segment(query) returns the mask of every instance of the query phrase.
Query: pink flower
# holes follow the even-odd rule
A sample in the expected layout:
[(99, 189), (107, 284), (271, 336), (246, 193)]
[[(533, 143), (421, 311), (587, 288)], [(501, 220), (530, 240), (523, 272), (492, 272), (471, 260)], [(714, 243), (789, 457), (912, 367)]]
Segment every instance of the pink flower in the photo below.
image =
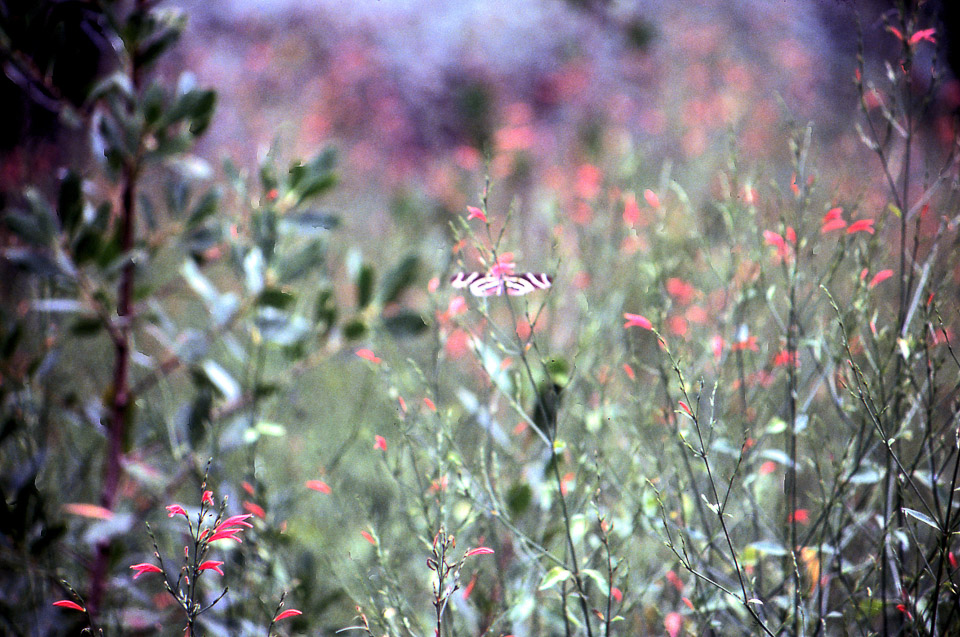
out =
[(497, 277), (505, 275), (513, 275), (516, 265), (513, 261), (514, 255), (510, 252), (501, 254), (497, 258), (497, 260), (490, 270), (490, 275)]
[(861, 219), (851, 224), (847, 229), (846, 233), (850, 234), (863, 231), (872, 234), (875, 232), (873, 227), (874, 221), (873, 219)]
[(649, 330), (653, 329), (652, 323), (642, 315), (629, 313), (624, 313), (623, 315), (626, 320), (624, 328), (634, 327), (634, 326)]
[(298, 616), (302, 614), (301, 610), (292, 609), (288, 609), (278, 614), (273, 620), (274, 623), (283, 619), (290, 618), (288, 617)]
[(669, 278), (666, 282), (666, 291), (681, 305), (688, 305), (692, 300), (696, 291), (695, 287), (689, 283), (679, 278)]
[(479, 208), (472, 206), (467, 206), (468, 215), (467, 219), (468, 221), (476, 218), (479, 219), (485, 223), (488, 223), (488, 220), (483, 210)]
[(494, 554), (494, 550), (490, 548), (486, 547), (477, 547), (467, 551), (464, 557), (470, 557), (476, 555)]
[(625, 224), (630, 225), (635, 225), (640, 221), (641, 213), (635, 195), (631, 192), (626, 192), (624, 199), (624, 211), (622, 216)]
[(683, 619), (681, 614), (677, 612), (671, 612), (666, 615), (664, 619), (664, 626), (669, 637), (677, 637), (683, 625)]
[(314, 490), (320, 492), (324, 494), (331, 494), (331, 488), (324, 482), (320, 480), (308, 480), (305, 484), (308, 489)]
[(207, 560), (200, 564), (198, 568), (199, 571), (206, 570), (212, 570), (222, 576), (225, 575), (221, 568), (224, 563), (223, 561)]
[(376, 449), (385, 452), (387, 451), (387, 442), (385, 438), (380, 435), (376, 435), (375, 438), (374, 449)]
[(914, 45), (920, 41), (925, 40), (935, 44), (937, 40), (933, 37), (935, 32), (935, 28), (931, 28), (918, 31), (912, 34), (908, 41), (908, 45)]
[(183, 507), (179, 505), (174, 504), (166, 507), (168, 511), (168, 517), (172, 518), (176, 515), (183, 515), (185, 518), (188, 517), (187, 513)]
[(843, 211), (841, 207), (834, 207), (827, 212), (823, 217), (820, 232), (822, 234), (847, 227), (847, 223), (843, 218)]
[(678, 403), (681, 409), (690, 416), (692, 417), (693, 413), (689, 406), (683, 401), (678, 401)]
[(203, 492), (202, 499), (202, 504), (207, 504), (211, 506), (215, 505), (213, 498), (213, 492), (208, 490)]
[(776, 471), (776, 463), (773, 461), (766, 461), (760, 466), (759, 471), (760, 475), (768, 475)]
[(620, 589), (616, 587), (612, 587), (610, 591), (611, 595), (618, 603), (622, 601), (623, 597), (623, 593)]
[(381, 359), (374, 354), (372, 350), (365, 348), (361, 348), (354, 353), (359, 357), (372, 363), (377, 364), (381, 362)]
[(68, 600), (60, 600), (52, 603), (54, 606), (85, 612), (86, 610), (84, 607), (72, 601)]
[(248, 501), (244, 501), (242, 504), (244, 510), (261, 519), (265, 519), (265, 510), (260, 506), (252, 502)]
[(659, 199), (656, 193), (649, 189), (644, 190), (644, 198), (647, 203), (651, 208), (655, 209), (659, 209), (661, 204)]
[(163, 571), (156, 565), (149, 563), (138, 563), (140, 564), (131, 565), (130, 568), (136, 571), (132, 579), (136, 579), (145, 573), (162, 573)]
[(890, 269), (885, 269), (876, 273), (872, 278), (868, 284), (868, 288), (872, 288), (881, 282), (889, 278), (893, 275), (893, 271)]
[(802, 524), (806, 524), (810, 521), (809, 511), (806, 509), (798, 509), (789, 516), (789, 522), (796, 522)]

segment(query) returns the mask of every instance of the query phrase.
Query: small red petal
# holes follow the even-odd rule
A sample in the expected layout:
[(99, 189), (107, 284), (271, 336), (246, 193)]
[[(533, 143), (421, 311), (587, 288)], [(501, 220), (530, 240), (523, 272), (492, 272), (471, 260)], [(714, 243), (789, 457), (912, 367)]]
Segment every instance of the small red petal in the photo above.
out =
[(369, 532), (365, 531), (361, 531), (361, 536), (368, 542), (373, 545), (376, 545), (376, 541), (375, 539)]
[(661, 204), (659, 198), (656, 193), (649, 189), (644, 190), (644, 198), (649, 206), (655, 209), (659, 209)]
[(868, 284), (868, 288), (872, 288), (883, 281), (893, 276), (893, 271), (890, 269), (885, 269), (876, 273), (872, 278)]
[(292, 609), (288, 609), (278, 614), (273, 620), (273, 622), (276, 622), (286, 618), (302, 615), (302, 613), (300, 610)]
[(324, 494), (331, 494), (331, 488), (324, 482), (320, 480), (310, 480), (305, 482), (305, 486), (309, 489), (314, 490), (320, 492)]
[(86, 609), (82, 606), (72, 601), (68, 600), (60, 600), (52, 603), (54, 606), (85, 612)]
[(372, 350), (365, 348), (361, 348), (354, 353), (359, 357), (372, 363), (377, 364), (381, 362), (381, 359), (374, 354)]
[(426, 397), (423, 400), (423, 402), (427, 408), (434, 412), (436, 412), (437, 409), (435, 404), (430, 398)]
[(261, 519), (266, 519), (265, 510), (260, 506), (252, 502), (244, 501), (242, 505), (244, 509), (253, 515)]
[(845, 233), (850, 234), (862, 231), (874, 234), (874, 227), (873, 229), (874, 219), (862, 219), (850, 224)]
[(493, 554), (494, 550), (490, 548), (486, 547), (477, 547), (467, 551), (464, 557), (468, 557), (476, 555)]
[(653, 329), (652, 323), (645, 317), (639, 314), (625, 313), (623, 315), (626, 320), (624, 328), (634, 327), (634, 326), (649, 330)]
[(376, 434), (374, 448), (386, 452), (387, 450), (387, 443), (386, 439), (382, 436)]
[(610, 592), (612, 596), (618, 603), (622, 601), (623, 597), (622, 591), (618, 587), (613, 587)]
[(693, 414), (689, 406), (683, 401), (678, 401), (679, 406), (685, 411), (688, 415), (693, 416)]

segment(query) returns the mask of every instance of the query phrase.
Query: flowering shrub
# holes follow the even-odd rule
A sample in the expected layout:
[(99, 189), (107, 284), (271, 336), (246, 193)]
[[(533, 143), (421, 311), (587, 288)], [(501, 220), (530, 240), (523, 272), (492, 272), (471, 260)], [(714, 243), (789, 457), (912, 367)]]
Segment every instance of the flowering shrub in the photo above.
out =
[[(350, 239), (350, 204), (334, 198), (336, 154), (327, 150), (306, 161), (284, 161), (279, 146), (264, 152), (254, 176), (228, 161), (216, 169), (189, 152), (212, 121), (215, 95), (185, 76), (169, 87), (157, 62), (183, 29), (183, 17), (141, 1), (106, 5), (115, 57), (83, 107), (59, 106), (93, 131), (95, 163), (12, 198), (4, 219), (9, 238), (3, 253), (22, 298), (0, 315), (4, 424), (0, 439), (5, 515), (0, 532), (3, 629), (50, 634), (156, 632), (238, 635), (354, 631), (369, 635), (847, 634), (951, 634), (957, 619), (958, 370), (957, 150), (920, 142), (925, 107), (914, 72), (938, 33), (908, 9), (884, 32), (900, 49), (880, 85), (861, 58), (852, 80), (861, 108), (857, 129), (876, 179), (854, 185), (820, 172), (813, 128), (787, 122), (787, 164), (752, 163), (732, 148), (703, 188), (672, 163), (655, 170), (647, 154), (613, 134), (585, 143), (553, 169), (532, 170), (530, 112), (514, 107), (505, 128), (491, 135), (487, 166), (498, 179), (475, 185), (481, 152), (460, 147), (463, 181), (424, 203), (432, 219), (400, 196), (387, 232)], [(685, 153), (706, 142), (690, 133)]]

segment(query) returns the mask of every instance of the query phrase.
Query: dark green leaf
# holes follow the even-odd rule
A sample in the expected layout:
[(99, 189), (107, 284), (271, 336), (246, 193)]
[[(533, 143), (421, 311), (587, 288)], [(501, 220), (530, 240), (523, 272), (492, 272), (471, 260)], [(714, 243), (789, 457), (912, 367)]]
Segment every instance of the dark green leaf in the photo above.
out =
[(319, 329), (324, 333), (328, 332), (333, 326), (336, 320), (338, 311), (333, 290), (329, 288), (325, 288), (320, 291), (318, 295), (315, 307), (315, 320)]
[(362, 338), (367, 334), (367, 325), (361, 318), (355, 318), (348, 322), (343, 328), (344, 337), (349, 340), (354, 340)]
[(219, 189), (214, 188), (207, 191), (191, 211), (186, 226), (189, 229), (196, 227), (217, 211), (221, 198), (222, 194)]
[(282, 256), (276, 266), (277, 275), (279, 283), (288, 283), (309, 273), (323, 263), (325, 257), (324, 244), (319, 240), (314, 240), (295, 253)]
[(288, 309), (295, 304), (296, 298), (294, 294), (285, 291), (278, 288), (268, 287), (261, 292), (257, 300), (257, 305), (271, 307), (283, 310)]
[(521, 515), (527, 511), (532, 501), (532, 489), (527, 483), (516, 483), (510, 487), (506, 495), (506, 502), (511, 515), (515, 517)]
[(63, 228), (72, 235), (81, 219), (83, 212), (83, 206), (82, 183), (79, 177), (71, 170), (61, 182), (58, 198), (58, 212)]
[(402, 337), (415, 336), (421, 334), (427, 329), (427, 325), (420, 314), (412, 311), (404, 311), (394, 315), (383, 319), (384, 326), (393, 337)]
[(409, 287), (416, 279), (419, 269), (419, 257), (414, 254), (409, 254), (384, 277), (380, 290), (380, 299), (383, 304), (387, 304), (396, 301), (407, 287)]
[(327, 173), (314, 178), (306, 179), (298, 189), (299, 193), (297, 205), (299, 205), (306, 201), (323, 193), (335, 186), (338, 180), (334, 173)]
[(103, 328), (103, 323), (99, 317), (93, 316), (81, 317), (75, 320), (70, 326), (70, 330), (73, 335), (80, 337), (89, 337), (97, 335)]
[(373, 291), (375, 276), (375, 272), (372, 266), (365, 264), (360, 267), (357, 275), (355, 285), (357, 289), (357, 306), (362, 309), (369, 305), (373, 298)]

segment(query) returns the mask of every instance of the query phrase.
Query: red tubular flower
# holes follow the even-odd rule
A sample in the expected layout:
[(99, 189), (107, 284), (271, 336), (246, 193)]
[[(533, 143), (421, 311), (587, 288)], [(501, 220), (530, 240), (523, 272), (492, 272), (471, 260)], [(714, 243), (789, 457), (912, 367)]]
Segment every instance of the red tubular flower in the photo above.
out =
[(255, 503), (248, 501), (244, 501), (242, 505), (244, 509), (253, 515), (261, 519), (266, 519), (265, 510), (260, 506)]
[(212, 570), (222, 576), (225, 575), (221, 568), (224, 563), (223, 561), (207, 560), (199, 565), (198, 570)]
[(213, 492), (208, 490), (203, 492), (202, 499), (202, 504), (207, 504), (214, 507)]
[(376, 545), (376, 541), (372, 535), (369, 532), (365, 531), (361, 531), (361, 536), (368, 542), (373, 545)]
[(482, 209), (472, 206), (467, 206), (468, 215), (467, 218), (468, 221), (476, 218), (479, 219), (485, 223), (488, 223), (488, 219)]
[(464, 557), (470, 557), (476, 555), (494, 554), (494, 550), (490, 548), (486, 547), (477, 547), (467, 551)]
[(173, 505), (168, 505), (166, 508), (168, 512), (168, 517), (172, 518), (176, 515), (183, 515), (185, 518), (188, 517), (187, 513), (183, 507), (174, 503)]
[(324, 494), (331, 494), (331, 488), (324, 482), (320, 480), (308, 480), (305, 486), (310, 489), (320, 492)]
[(130, 568), (136, 571), (132, 578), (135, 579), (146, 573), (163, 573), (162, 569), (155, 565), (150, 563), (138, 563), (140, 564), (131, 565)]
[(652, 323), (642, 315), (629, 313), (624, 313), (623, 315), (626, 320), (624, 328), (634, 327), (634, 326), (649, 330), (653, 329)]
[(889, 278), (893, 275), (893, 271), (890, 269), (885, 269), (876, 273), (872, 278), (868, 284), (868, 288), (872, 288), (883, 281)]
[(288, 609), (278, 614), (273, 620), (274, 623), (283, 619), (289, 618), (290, 617), (302, 615), (302, 613), (300, 610), (292, 609)]
[(380, 435), (375, 435), (375, 441), (374, 448), (384, 452), (388, 451), (387, 450), (387, 442), (385, 438)]
[(365, 348), (361, 348), (354, 353), (359, 357), (372, 363), (377, 364), (381, 362), (381, 359), (374, 354), (372, 350)]
[(853, 223), (847, 228), (846, 233), (851, 234), (863, 231), (873, 235), (875, 231), (873, 227), (874, 221), (873, 219), (862, 219)]
[(54, 606), (64, 608), (85, 612), (86, 610), (84, 607), (72, 601), (68, 600), (60, 600), (52, 603)]
[(644, 196), (645, 200), (650, 207), (654, 209), (659, 209), (661, 204), (659, 198), (656, 193), (649, 189), (644, 190)]

